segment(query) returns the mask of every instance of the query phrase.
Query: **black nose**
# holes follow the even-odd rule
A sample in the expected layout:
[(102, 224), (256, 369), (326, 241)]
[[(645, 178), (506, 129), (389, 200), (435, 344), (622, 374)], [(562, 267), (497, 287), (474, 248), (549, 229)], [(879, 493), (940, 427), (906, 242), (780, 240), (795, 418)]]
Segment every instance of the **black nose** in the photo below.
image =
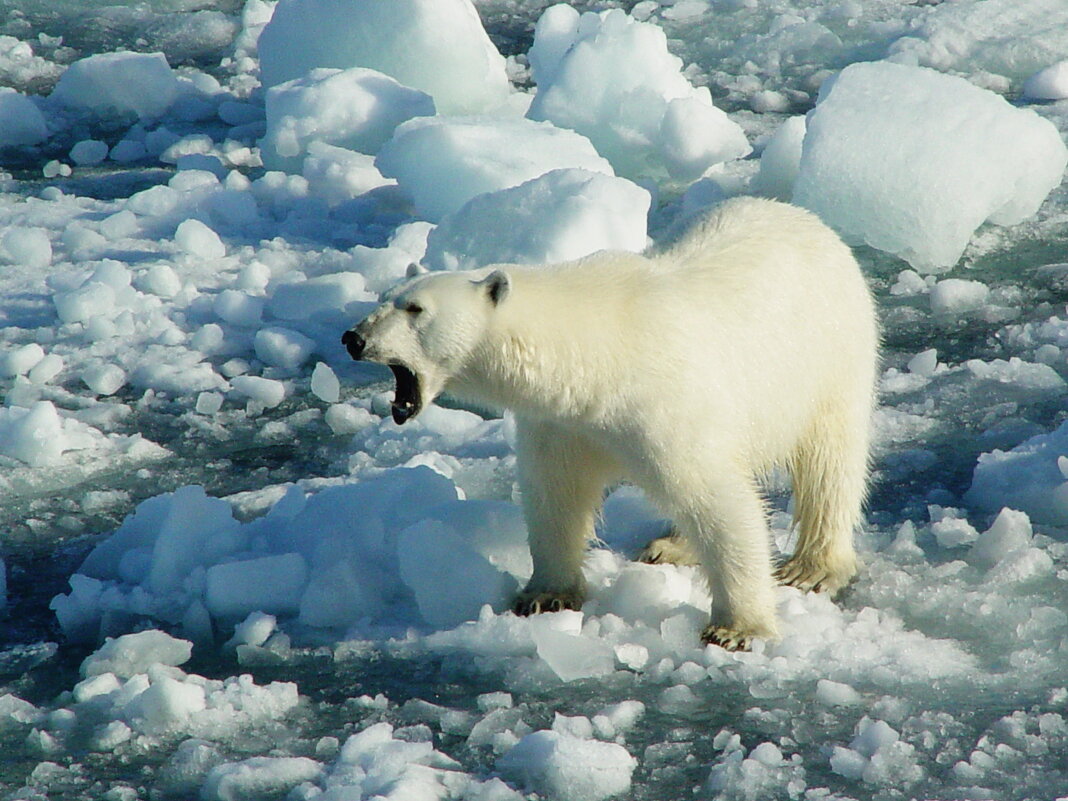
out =
[(342, 344), (346, 347), (349, 353), (354, 360), (358, 360), (362, 358), (362, 354), (366, 345), (366, 340), (354, 330), (348, 330), (342, 335), (341, 340)]

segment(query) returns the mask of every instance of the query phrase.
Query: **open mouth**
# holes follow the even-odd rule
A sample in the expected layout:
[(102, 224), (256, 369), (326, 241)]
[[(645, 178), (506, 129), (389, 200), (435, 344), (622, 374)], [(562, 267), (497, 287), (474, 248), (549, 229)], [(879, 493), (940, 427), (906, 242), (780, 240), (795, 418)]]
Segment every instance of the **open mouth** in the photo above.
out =
[(394, 421), (397, 425), (401, 425), (414, 416), (421, 410), (421, 398), (418, 378), (414, 372), (404, 365), (398, 362), (392, 362), (387, 365), (393, 373), (396, 383), (395, 395), (391, 405), (391, 412)]

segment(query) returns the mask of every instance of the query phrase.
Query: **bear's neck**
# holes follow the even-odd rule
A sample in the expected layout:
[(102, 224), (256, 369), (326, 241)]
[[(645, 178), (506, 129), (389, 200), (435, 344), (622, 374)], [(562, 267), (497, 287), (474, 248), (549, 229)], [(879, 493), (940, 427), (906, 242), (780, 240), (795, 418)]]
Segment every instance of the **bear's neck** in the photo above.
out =
[(621, 356), (608, 345), (617, 336), (614, 327), (619, 323), (614, 314), (606, 319), (597, 314), (595, 298), (603, 299), (604, 287), (586, 285), (603, 283), (576, 266), (561, 274), (562, 268), (510, 272), (514, 286), (501, 306), (485, 338), (455, 382), (454, 394), (534, 418), (589, 420), (603, 414), (610, 390), (604, 380)]

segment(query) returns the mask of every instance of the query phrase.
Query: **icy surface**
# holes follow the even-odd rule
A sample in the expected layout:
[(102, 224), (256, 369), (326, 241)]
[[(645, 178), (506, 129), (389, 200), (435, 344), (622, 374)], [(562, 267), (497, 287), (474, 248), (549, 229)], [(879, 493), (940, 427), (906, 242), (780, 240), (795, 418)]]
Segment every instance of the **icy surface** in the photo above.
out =
[[(1068, 57), (1064, 3), (1055, 0), (609, 3), (419, 2), (313, 0), (157, 1), (133, 3), (0, 2), (0, 196), (0, 795), (14, 799), (423, 798), (504, 801), (579, 797), (776, 799), (1053, 798), (1068, 795), (1067, 499), (1068, 200), (1051, 153), (1068, 130), (1058, 68)], [(581, 609), (520, 619), (507, 610), (532, 569), (515, 480), (514, 422), (442, 400), (400, 429), (390, 420), (391, 374), (348, 358), (339, 337), (396, 282), (420, 270), (574, 258), (600, 248), (666, 247), (696, 213), (745, 192), (791, 198), (815, 150), (823, 149), (850, 192), (833, 210), (875, 232), (913, 211), (901, 241), (866, 240), (856, 251), (879, 305), (884, 342), (871, 497), (857, 544), (864, 567), (840, 599), (778, 590), (783, 638), (735, 655), (699, 643), (711, 601), (696, 569), (631, 561), (671, 525), (634, 486), (612, 487), (585, 568), (590, 595)], [(789, 480), (778, 472), (767, 477), (769, 522), (777, 551), (791, 552)], [(922, 245), (954, 263), (908, 263), (897, 256)], [(524, 116), (543, 103), (561, 116), (552, 127)], [(834, 109), (858, 71), (877, 75)], [(877, 157), (862, 158), (860, 130), (877, 142)], [(686, 392), (685, 375), (663, 391)]]

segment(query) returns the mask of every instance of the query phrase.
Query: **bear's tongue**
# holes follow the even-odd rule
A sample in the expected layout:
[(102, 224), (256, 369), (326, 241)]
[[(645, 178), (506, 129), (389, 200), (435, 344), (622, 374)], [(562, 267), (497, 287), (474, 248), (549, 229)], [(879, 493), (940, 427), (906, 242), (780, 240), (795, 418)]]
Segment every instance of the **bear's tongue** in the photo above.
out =
[(391, 412), (394, 421), (397, 425), (401, 425), (413, 417), (420, 411), (421, 403), (417, 376), (403, 364), (397, 363), (390, 363), (389, 367), (393, 373), (396, 383), (395, 397), (391, 405)]

